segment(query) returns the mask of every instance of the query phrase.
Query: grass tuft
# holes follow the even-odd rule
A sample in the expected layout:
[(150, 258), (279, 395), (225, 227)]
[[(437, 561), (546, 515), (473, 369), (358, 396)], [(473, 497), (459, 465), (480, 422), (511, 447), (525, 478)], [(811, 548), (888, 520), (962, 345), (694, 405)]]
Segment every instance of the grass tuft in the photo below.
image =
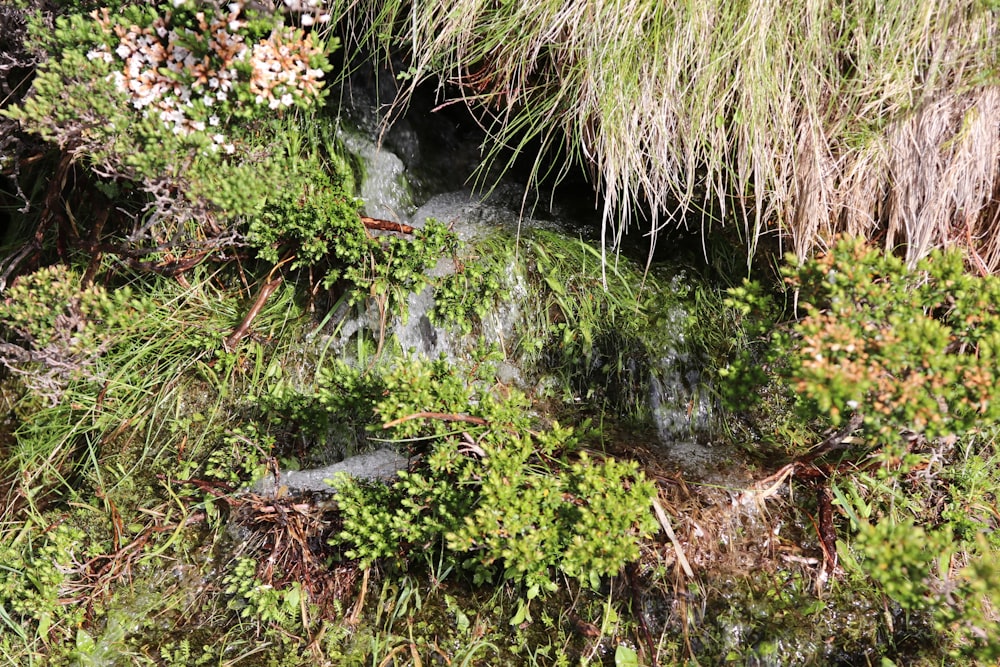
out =
[[(605, 243), (615, 244), (640, 210), (649, 210), (652, 239), (665, 227), (699, 221), (704, 229), (717, 221), (740, 220), (751, 254), (762, 234), (778, 233), (801, 257), (842, 231), (878, 239), (888, 248), (901, 251), (911, 265), (934, 248), (956, 243), (969, 248), (973, 265), (984, 273), (1000, 267), (994, 191), (1000, 183), (1000, 94), (997, 65), (1000, 24), (990, 3), (962, 0), (933, 3), (747, 0), (695, 2), (672, 0), (545, 0), (501, 4), (488, 0), (439, 0), (423, 3), (389, 1), (341, 3), (356, 42), (382, 54), (403, 45), (412, 53), (412, 68), (402, 76), (401, 105), (421, 81), (437, 78), (446, 102), (460, 100), (479, 110), (490, 135), (485, 151), (487, 163), (532, 146), (539, 152), (532, 175), (560, 177), (573, 162), (586, 166), (604, 197)], [(567, 164), (542, 162), (560, 148)]]

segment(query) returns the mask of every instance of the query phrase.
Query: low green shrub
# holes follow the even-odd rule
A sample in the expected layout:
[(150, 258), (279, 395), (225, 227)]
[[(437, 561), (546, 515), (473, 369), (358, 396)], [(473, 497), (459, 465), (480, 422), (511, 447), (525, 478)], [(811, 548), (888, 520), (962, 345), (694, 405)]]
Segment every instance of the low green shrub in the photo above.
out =
[[(855, 240), (839, 240), (829, 253), (802, 262), (791, 257), (782, 272), (787, 288), (795, 293), (799, 317), (772, 330), (765, 361), (794, 396), (799, 418), (839, 428), (857, 415), (872, 446), (895, 446), (918, 437), (934, 440), (968, 434), (1000, 420), (1000, 404), (991, 396), (1000, 379), (995, 357), (1000, 350), (1000, 277), (981, 277), (966, 271), (961, 250), (935, 251), (910, 271), (900, 259)], [(768, 313), (768, 300), (758, 285), (749, 284), (731, 292), (732, 303), (746, 312)], [(761, 367), (747, 355), (727, 373), (735, 381), (760, 378)], [(776, 320), (772, 306), (762, 328), (771, 327)], [(747, 385), (741, 382), (739, 393), (745, 396)]]
[[(529, 598), (556, 587), (555, 571), (597, 586), (601, 577), (617, 573), (622, 565), (639, 557), (638, 540), (656, 530), (649, 503), (655, 491), (634, 463), (593, 459), (578, 449), (579, 435), (556, 424), (545, 430), (533, 430), (525, 397), (516, 391), (501, 394), (476, 379), (488, 375), (488, 363), (469, 374), (442, 359), (428, 362), (409, 360), (379, 374), (364, 375), (343, 365), (322, 380), (317, 398), (333, 410), (348, 408), (337, 387), (367, 385), (360, 395), (370, 397), (363, 409), (372, 424), (386, 426), (395, 441), (412, 443), (419, 462), (391, 485), (336, 479), (343, 528), (335, 540), (346, 547), (347, 555), (368, 564), (378, 559), (406, 560), (441, 545), (450, 560), (472, 571), (476, 583), (490, 581), (498, 573), (527, 587)], [(359, 410), (355, 397), (349, 409)]]
[(153, 311), (154, 307), (149, 298), (137, 296), (128, 285), (110, 291), (99, 285), (81, 286), (81, 275), (65, 265), (54, 265), (17, 278), (5, 293), (0, 303), (0, 327), (7, 332), (5, 347), (0, 353), (0, 361), (18, 372), (24, 383), (37, 397), (52, 403), (58, 401), (71, 378), (85, 377), (88, 368), (113, 345), (120, 344), (115, 332), (137, 325)]
[[(994, 659), (1000, 649), (1000, 634), (988, 610), (1000, 603), (1000, 588), (989, 569), (997, 559), (995, 489), (1000, 463), (995, 453), (1000, 406), (993, 395), (1000, 381), (996, 360), (1000, 347), (1000, 278), (967, 272), (961, 250), (935, 251), (910, 270), (903, 261), (854, 239), (841, 239), (826, 253), (803, 262), (791, 257), (781, 272), (796, 308), (790, 321), (783, 321), (775, 300), (758, 284), (749, 282), (729, 293), (729, 303), (753, 323), (747, 329), (761, 337), (758, 349), (751, 348), (725, 373), (730, 398), (750, 402), (755, 386), (770, 408), (791, 407), (783, 418), (809, 424), (814, 441), (788, 443), (788, 451), (797, 455), (835, 429), (841, 429), (818, 472), (831, 478), (835, 504), (850, 521), (850, 538), (837, 542), (840, 562), (862, 592), (867, 584), (906, 617), (918, 619), (941, 645), (931, 649), (956, 657)], [(806, 453), (802, 460), (808, 464), (816, 454)]]
[(67, 600), (82, 563), (86, 560), (83, 551), (87, 535), (81, 530), (65, 524), (57, 525), (46, 531), (36, 532), (29, 522), (20, 532), (6, 532), (0, 542), (0, 626), (12, 636), (16, 635), (26, 642), (38, 637), (47, 643), (52, 640), (56, 644), (72, 636), (75, 629), (83, 620), (85, 611), (84, 606), (67, 604)]

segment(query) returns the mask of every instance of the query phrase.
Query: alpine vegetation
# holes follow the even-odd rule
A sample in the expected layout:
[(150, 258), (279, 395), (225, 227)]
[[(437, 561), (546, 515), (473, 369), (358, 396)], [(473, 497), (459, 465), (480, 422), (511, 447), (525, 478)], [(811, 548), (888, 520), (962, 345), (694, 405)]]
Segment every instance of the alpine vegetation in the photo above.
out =
[[(994, 191), (1000, 183), (1000, 90), (998, 86), (998, 17), (995, 3), (973, 0), (863, 2), (752, 0), (545, 0), (502, 4), (487, 0), (439, 0), (420, 2), (345, 2), (340, 12), (369, 30), (354, 29), (355, 37), (384, 50), (402, 46), (413, 55), (401, 101), (420, 81), (436, 76), (452, 102), (458, 97), (478, 111), (492, 134), (487, 157), (499, 158), (502, 147), (520, 149), (541, 144), (534, 175), (558, 175), (575, 161), (587, 167), (604, 198), (605, 226), (613, 242), (644, 209), (652, 237), (666, 226), (740, 221), (751, 253), (761, 235), (775, 233), (801, 257), (839, 233), (866, 236), (902, 253), (911, 266), (936, 247), (955, 243), (969, 248), (975, 268), (988, 273), (1000, 267)], [(552, 148), (563, 150), (567, 164), (548, 164)]]

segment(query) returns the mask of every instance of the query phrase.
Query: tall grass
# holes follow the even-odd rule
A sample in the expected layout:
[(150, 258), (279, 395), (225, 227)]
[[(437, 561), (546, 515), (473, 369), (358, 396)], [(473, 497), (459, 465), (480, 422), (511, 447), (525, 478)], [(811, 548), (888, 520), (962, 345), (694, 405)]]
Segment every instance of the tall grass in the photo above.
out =
[[(1000, 94), (997, 69), (1000, 18), (992, 3), (979, 0), (943, 0), (939, 2), (798, 0), (541, 0), (499, 3), (492, 0), (433, 0), (416, 4), (401, 0), (339, 0), (356, 44), (374, 46), (377, 53), (405, 45), (413, 59), (399, 102), (403, 104), (418, 82), (437, 77), (444, 92), (479, 109), (491, 134), (485, 157), (496, 160), (505, 148), (564, 148), (568, 163), (585, 164), (604, 195), (605, 241), (615, 242), (641, 209), (653, 212), (647, 223), (653, 238), (666, 226), (698, 222), (706, 226), (716, 220), (741, 222), (752, 252), (761, 234), (776, 233), (801, 256), (841, 232), (866, 235), (916, 261), (933, 247), (958, 242), (976, 251), (971, 260), (982, 271), (1000, 268), (995, 191), (1000, 185)], [(535, 162), (536, 177), (568, 167)]]
[(124, 319), (125, 324), (106, 325), (113, 330), (114, 343), (88, 367), (74, 373), (57, 401), (43, 402), (27, 390), (13, 408), (21, 416), (0, 475), (11, 486), (0, 515), (0, 523), (21, 515), (25, 507), (38, 515), (37, 501), (53, 496), (73, 499), (96, 488), (99, 493), (123, 502), (115, 493), (119, 484), (132, 485), (131, 476), (175, 468), (180, 451), (192, 452), (204, 445), (203, 438), (217, 437), (220, 426), (236, 418), (262, 386), (265, 374), (274, 373), (294, 341), (295, 320), (301, 313), (291, 288), (277, 290), (254, 321), (254, 330), (264, 338), (274, 336), (280, 343), (268, 345), (253, 340), (232, 353), (224, 348), (223, 340), (237, 325), (248, 307), (233, 288), (219, 287), (224, 279), (197, 270), (189, 286), (158, 276), (139, 284), (155, 307), (143, 317)]

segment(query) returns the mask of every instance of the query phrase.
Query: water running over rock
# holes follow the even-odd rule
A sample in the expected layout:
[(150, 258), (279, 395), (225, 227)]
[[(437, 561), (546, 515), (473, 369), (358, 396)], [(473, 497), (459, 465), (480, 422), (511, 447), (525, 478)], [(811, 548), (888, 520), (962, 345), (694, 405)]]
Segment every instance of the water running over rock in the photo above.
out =
[[(435, 296), (432, 286), (408, 296), (406, 317), (395, 316), (388, 321), (374, 304), (363, 311), (336, 315), (336, 333), (327, 342), (334, 353), (349, 354), (351, 339), (364, 332), (375, 339), (394, 341), (402, 353), (427, 358), (444, 358), (458, 364), (468, 359), (479, 338), (504, 350), (506, 359), (499, 369), (499, 380), (533, 394), (550, 392), (554, 381), (543, 360), (524, 352), (516, 342), (538, 318), (539, 299), (532, 297), (531, 276), (539, 270), (519, 247), (522, 237), (534, 230), (552, 231), (568, 241), (593, 237), (600, 219), (595, 212), (591, 217), (563, 215), (559, 212), (579, 209), (575, 202), (561, 202), (557, 196), (543, 215), (525, 215), (525, 187), (513, 181), (502, 181), (485, 197), (466, 187), (434, 191), (467, 181), (470, 165), (465, 158), (457, 159), (452, 178), (440, 178), (441, 158), (423, 146), (435, 143), (424, 120), (423, 135), (405, 120), (379, 145), (374, 105), (360, 106), (338, 134), (360, 166), (360, 191), (368, 216), (402, 222), (421, 229), (431, 218), (448, 225), (467, 246), (502, 234), (512, 259), (504, 268), (505, 296), (496, 302), (471, 336), (434, 323)], [(680, 298), (664, 301), (666, 310), (655, 313), (656, 331), (639, 334), (645, 354), (628, 361), (629, 388), (600, 387), (610, 393), (642, 390), (645, 410), (659, 438), (657, 453), (699, 475), (713, 460), (711, 409), (701, 385), (700, 362), (686, 338), (688, 316)], [(589, 351), (579, 384), (619, 382), (606, 371), (617, 351), (614, 343), (603, 343), (608, 349)], [(325, 470), (288, 477), (282, 484), (311, 488), (326, 475)], [(429, 273), (433, 281), (455, 271), (455, 261), (445, 257)], [(671, 280), (665, 289), (679, 295), (688, 293), (683, 272)], [(367, 470), (363, 459), (350, 471), (361, 476), (385, 476), (382, 468)], [(454, 143), (453, 127), (445, 123), (448, 142)], [(455, 150), (462, 157), (470, 152), (468, 145)], [(346, 455), (357, 448), (346, 444), (342, 449)], [(398, 156), (389, 146), (404, 152)], [(395, 462), (405, 467), (405, 458)]]

